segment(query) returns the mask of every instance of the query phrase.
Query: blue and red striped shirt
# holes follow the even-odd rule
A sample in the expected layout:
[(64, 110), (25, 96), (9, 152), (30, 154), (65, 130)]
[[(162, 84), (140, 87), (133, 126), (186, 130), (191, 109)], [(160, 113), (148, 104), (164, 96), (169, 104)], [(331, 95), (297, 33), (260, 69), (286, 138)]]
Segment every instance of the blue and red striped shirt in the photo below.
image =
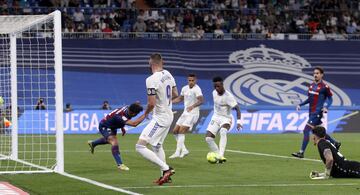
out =
[(318, 83), (313, 82), (309, 87), (308, 92), (308, 99), (298, 105), (302, 106), (306, 104), (309, 104), (309, 113), (312, 114), (316, 114), (321, 113), (323, 108), (325, 107), (327, 108), (331, 106), (332, 102), (332, 93), (329, 86), (325, 83), (322, 80)]
[(115, 129), (122, 128), (125, 126), (126, 122), (127, 121), (131, 119), (131, 117), (128, 112), (128, 106), (125, 106), (121, 108), (118, 108), (114, 110), (108, 114), (100, 121), (100, 125), (111, 129)]

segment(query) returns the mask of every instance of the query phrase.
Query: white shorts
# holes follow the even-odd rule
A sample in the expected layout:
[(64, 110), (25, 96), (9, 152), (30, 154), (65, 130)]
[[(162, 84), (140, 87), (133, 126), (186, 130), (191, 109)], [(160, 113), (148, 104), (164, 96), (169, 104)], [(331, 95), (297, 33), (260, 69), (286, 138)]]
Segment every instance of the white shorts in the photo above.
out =
[(214, 135), (218, 134), (217, 133), (224, 124), (229, 124), (231, 127), (232, 122), (232, 118), (230, 118), (222, 116), (213, 115), (210, 122), (209, 123), (208, 128), (207, 126), (207, 131), (209, 131)]
[(163, 144), (164, 141), (167, 135), (170, 128), (170, 126), (160, 126), (153, 118), (148, 125), (144, 128), (139, 138), (140, 139), (144, 140), (148, 143), (153, 146), (157, 146), (159, 144)]
[(199, 115), (200, 114), (193, 114), (185, 112), (183, 112), (183, 113), (179, 118), (176, 123), (176, 125), (189, 127), (189, 131), (193, 130), (192, 129), (194, 124), (198, 121)]

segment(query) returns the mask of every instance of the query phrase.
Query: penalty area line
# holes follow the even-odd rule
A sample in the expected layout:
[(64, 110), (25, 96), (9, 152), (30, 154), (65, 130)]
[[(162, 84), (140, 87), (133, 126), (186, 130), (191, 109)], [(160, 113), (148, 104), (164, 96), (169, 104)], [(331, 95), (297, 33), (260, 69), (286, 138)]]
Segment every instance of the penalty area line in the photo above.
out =
[(172, 185), (164, 186), (135, 186), (123, 187), (121, 188), (130, 189), (150, 189), (155, 188), (159, 189), (166, 188), (213, 188), (224, 187), (222, 188), (231, 187), (296, 187), (317, 186), (355, 186), (360, 184), (352, 183), (344, 183), (340, 184), (328, 183), (319, 184), (299, 183), (294, 183), (292, 184), (229, 184), (221, 185), (215, 184), (185, 185), (176, 185), (170, 186)]
[(65, 173), (58, 173), (61, 175), (74, 179), (82, 181), (93, 185), (101, 187), (107, 189), (123, 193), (133, 195), (143, 195), (141, 194), (120, 188), (109, 185), (86, 178), (81, 177), (64, 172)]
[(237, 150), (227, 150), (225, 151), (230, 152), (244, 154), (260, 156), (264, 156), (278, 158), (288, 159), (299, 160), (307, 161), (318, 162), (322, 162), (322, 161), (317, 159), (303, 158), (299, 158), (287, 156), (276, 155), (272, 154), (261, 153), (253, 152), (249, 152)]

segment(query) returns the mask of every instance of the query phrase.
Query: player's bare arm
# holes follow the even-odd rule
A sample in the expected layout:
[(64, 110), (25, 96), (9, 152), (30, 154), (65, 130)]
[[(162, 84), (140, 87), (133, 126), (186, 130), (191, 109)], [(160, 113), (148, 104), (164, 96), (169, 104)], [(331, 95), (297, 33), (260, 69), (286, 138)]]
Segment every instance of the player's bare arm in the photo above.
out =
[(324, 150), (323, 154), (325, 159), (326, 159), (326, 164), (325, 162), (326, 171), (327, 169), (330, 176), (330, 172), (332, 168), (334, 160), (333, 157), (331, 150), (328, 148)]
[(176, 99), (179, 95), (178, 92), (178, 90), (176, 86), (173, 86), (172, 89), (172, 100)]
[(182, 102), (184, 100), (184, 96), (181, 95), (172, 100), (172, 103), (176, 103), (174, 104)]
[(189, 112), (195, 108), (196, 107), (201, 106), (199, 105), (203, 104), (204, 100), (204, 97), (202, 96), (198, 96), (197, 98), (197, 102), (185, 109)]
[(141, 123), (145, 118), (146, 117), (144, 113), (143, 115), (142, 115), (138, 118), (134, 120), (129, 120), (126, 122), (126, 126), (127, 125), (135, 127)]
[(237, 128), (239, 131), (242, 127), (241, 120), (241, 113), (239, 105), (236, 105), (233, 109), (237, 110), (236, 111), (237, 117)]
[(154, 95), (150, 95), (152, 94), (148, 95), (147, 100), (148, 104), (147, 102), (147, 107), (145, 113), (145, 117), (148, 116), (149, 113), (152, 112), (153, 108), (154, 109), (156, 101), (156, 96)]

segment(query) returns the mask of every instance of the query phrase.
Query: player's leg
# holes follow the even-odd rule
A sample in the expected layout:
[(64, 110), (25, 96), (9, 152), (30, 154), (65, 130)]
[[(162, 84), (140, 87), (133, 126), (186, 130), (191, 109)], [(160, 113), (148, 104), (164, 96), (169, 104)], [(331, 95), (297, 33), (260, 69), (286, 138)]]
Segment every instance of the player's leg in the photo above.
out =
[(108, 144), (107, 138), (108, 138), (109, 135), (110, 137), (111, 129), (107, 129), (106, 127), (99, 127), (99, 132), (104, 136), (98, 139), (93, 141), (89, 140), (88, 143), (88, 144), (90, 148), (90, 151), (93, 155), (94, 151), (94, 150), (97, 145), (101, 145)]
[(111, 150), (113, 157), (117, 165), (120, 170), (129, 170), (129, 168), (125, 165), (123, 164), (120, 153), (119, 149), (118, 142), (116, 135), (110, 135), (107, 140), (112, 145)]
[(189, 114), (188, 116), (181, 127), (179, 131), (179, 135), (181, 135), (179, 139), (179, 142), (180, 140), (182, 146), (181, 147), (181, 151), (180, 158), (182, 158), (187, 155), (189, 154), (189, 150), (186, 148), (185, 143), (185, 135), (187, 132), (191, 132), (192, 129), (194, 125), (195, 125), (199, 118), (199, 114)]
[(177, 123), (173, 130), (173, 133), (175, 137), (177, 145), (176, 143), (176, 151), (168, 158), (176, 158), (180, 156), (181, 147), (178, 147), (179, 143), (178, 145), (179, 141), (178, 140), (178, 135), (180, 127)]
[(338, 141), (332, 137), (328, 134), (326, 134), (325, 137), (325, 139), (330, 141), (337, 149), (339, 149), (341, 145), (341, 142)]
[(310, 133), (313, 127), (311, 124), (306, 124), (306, 125), (303, 131), (303, 138), (301, 148), (299, 152), (292, 153), (292, 156), (300, 158), (304, 158), (304, 153), (309, 142), (310, 137)]
[(215, 152), (215, 153), (219, 154), (219, 150), (218, 146), (215, 142), (215, 137), (220, 128), (220, 124), (216, 117), (214, 116), (213, 116), (207, 128), (207, 131), (205, 137), (205, 141), (206, 141), (211, 152)]
[(228, 123), (224, 124), (223, 124), (220, 129), (220, 134), (219, 149), (220, 161), (225, 162), (226, 162), (226, 158), (224, 157), (224, 153), (226, 148), (227, 142), (227, 133), (230, 128), (230, 124), (226, 124)]
[(189, 154), (189, 152), (186, 147), (185, 144), (185, 133), (189, 131), (190, 127), (188, 126), (181, 126), (179, 130), (178, 139), (179, 139), (178, 142), (178, 147), (182, 148), (181, 149), (180, 158), (182, 158), (187, 155)]
[(159, 166), (162, 171), (164, 171), (169, 170), (169, 166), (152, 151), (147, 148), (148, 143), (149, 144), (155, 146), (160, 142), (161, 137), (162, 133), (168, 133), (164, 131), (169, 129), (167, 129), (161, 128), (158, 123), (154, 120), (151, 120), (149, 124), (146, 126), (142, 132), (136, 145), (136, 151), (146, 159)]

